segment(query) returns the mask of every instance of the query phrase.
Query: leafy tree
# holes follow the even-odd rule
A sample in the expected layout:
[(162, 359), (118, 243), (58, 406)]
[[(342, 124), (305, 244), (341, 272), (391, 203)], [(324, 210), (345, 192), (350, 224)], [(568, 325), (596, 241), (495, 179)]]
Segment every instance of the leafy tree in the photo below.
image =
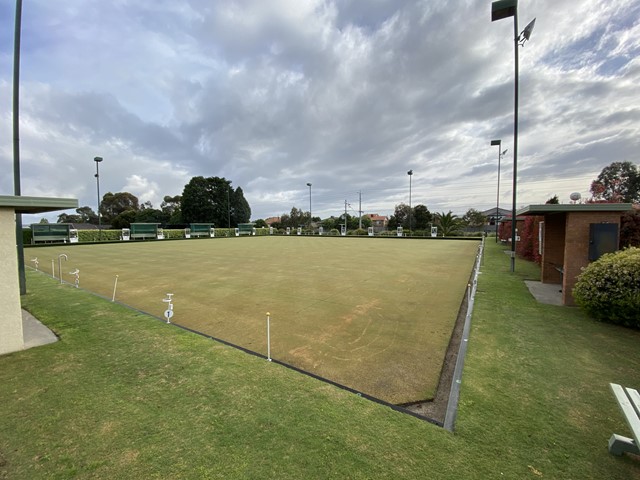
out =
[(417, 204), (413, 209), (413, 228), (416, 230), (426, 230), (433, 221), (433, 216), (426, 206), (421, 204)]
[(560, 203), (557, 195), (554, 195), (554, 196), (548, 199), (545, 203), (547, 204), (551, 204), (556, 205)]
[(411, 212), (411, 208), (407, 204), (401, 203), (395, 206), (394, 214), (390, 216), (389, 220), (388, 225), (390, 229), (395, 229), (399, 226), (402, 226), (404, 228), (409, 229), (409, 213)]
[(292, 207), (290, 214), (283, 214), (280, 216), (281, 220), (280, 223), (282, 228), (290, 227), (292, 228), (296, 228), (300, 226), (308, 225), (309, 221), (309, 212), (304, 212), (296, 207)]
[(592, 201), (597, 202), (631, 203), (640, 202), (640, 170), (636, 165), (628, 161), (623, 162), (613, 162), (602, 170), (597, 179), (592, 182), (590, 189), (592, 196)]
[(113, 219), (124, 212), (130, 210), (137, 212), (139, 209), (139, 201), (136, 196), (128, 192), (121, 192), (115, 193), (108, 192), (103, 197), (100, 207), (100, 212), (104, 223), (111, 223), (113, 226)]
[(257, 228), (264, 228), (268, 227), (268, 226), (264, 219), (258, 219), (257, 221), (256, 219), (255, 226)]
[(40, 219), (39, 223), (42, 224), (48, 224), (49, 222), (49, 220), (48, 219), (43, 217), (43, 218)]
[(96, 213), (88, 206), (83, 206), (75, 210), (77, 214), (69, 214), (63, 213), (58, 216), (57, 223), (88, 223), (98, 225), (98, 217)]
[(132, 209), (122, 212), (112, 219), (110, 223), (111, 223), (112, 228), (117, 229), (126, 228), (130, 228), (131, 223), (136, 222), (136, 217), (138, 212)]
[(631, 247), (640, 247), (640, 211), (626, 212), (621, 218), (620, 231), (620, 248)]
[(230, 208), (231, 182), (224, 178), (216, 177), (206, 177), (199, 176), (192, 178), (184, 188), (182, 195), (182, 219), (184, 223), (212, 223), (218, 227), (226, 227), (230, 220)]
[(436, 214), (436, 223), (440, 229), (440, 233), (444, 236), (451, 236), (459, 233), (460, 229), (461, 223), (460, 219), (450, 211), (445, 214), (444, 212)]
[(230, 192), (231, 218), (232, 225), (236, 225), (240, 223), (246, 223), (250, 221), (251, 213), (251, 209), (247, 201), (244, 196), (243, 191), (241, 187), (237, 187), (235, 191)]
[(182, 199), (181, 195), (177, 195), (173, 197), (169, 196), (165, 196), (161, 205), (161, 209), (164, 214), (168, 217), (167, 223), (172, 224), (178, 224), (182, 223), (181, 205)]
[(144, 208), (135, 213), (135, 222), (142, 223), (159, 223), (163, 224), (167, 223), (169, 217), (160, 210), (151, 208)]
[(461, 220), (462, 224), (469, 227), (479, 227), (483, 226), (486, 222), (486, 217), (479, 211), (475, 209), (471, 208), (464, 214)]

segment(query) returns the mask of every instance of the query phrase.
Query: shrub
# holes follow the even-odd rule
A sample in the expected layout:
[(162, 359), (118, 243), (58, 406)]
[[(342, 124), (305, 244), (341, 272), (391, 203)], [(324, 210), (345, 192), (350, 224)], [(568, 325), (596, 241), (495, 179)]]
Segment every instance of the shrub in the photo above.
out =
[(348, 235), (353, 236), (365, 236), (368, 234), (367, 230), (363, 229), (355, 229), (357, 230), (352, 230), (348, 231)]
[(591, 316), (602, 321), (640, 329), (640, 248), (629, 248), (618, 252), (604, 255), (598, 260), (587, 266), (578, 278), (573, 294), (577, 304), (583, 308)]

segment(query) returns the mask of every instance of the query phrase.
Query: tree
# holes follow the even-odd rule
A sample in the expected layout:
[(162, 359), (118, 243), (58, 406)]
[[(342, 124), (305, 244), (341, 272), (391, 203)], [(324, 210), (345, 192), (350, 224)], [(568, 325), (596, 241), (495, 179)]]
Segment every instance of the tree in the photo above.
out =
[(232, 225), (236, 226), (240, 223), (246, 223), (250, 221), (251, 213), (251, 209), (243, 194), (243, 191), (241, 187), (237, 187), (236, 190), (230, 193), (231, 219)]
[(139, 209), (139, 201), (136, 196), (128, 192), (123, 192), (113, 193), (109, 192), (104, 195), (100, 207), (100, 211), (103, 221), (102, 223), (109, 223), (113, 224), (113, 219), (124, 212), (130, 210), (137, 212)]
[(558, 205), (560, 203), (557, 195), (554, 195), (554, 196), (548, 199), (545, 203), (548, 204)]
[(415, 230), (426, 230), (433, 221), (433, 216), (426, 206), (421, 204), (417, 204), (413, 209), (413, 225)]
[(292, 228), (296, 228), (300, 226), (308, 225), (309, 221), (309, 212), (304, 212), (296, 207), (292, 207), (290, 214), (283, 214), (280, 216), (281, 220), (280, 222), (281, 228), (291, 227)]
[(486, 222), (486, 217), (479, 211), (475, 209), (471, 208), (464, 214), (461, 220), (462, 224), (469, 227), (482, 227)]
[(267, 228), (268, 226), (264, 219), (258, 219), (257, 221), (256, 219), (255, 226), (257, 228)]
[(110, 221), (112, 228), (117, 229), (126, 228), (130, 228), (131, 224), (132, 223), (136, 222), (136, 217), (138, 212), (132, 209), (126, 210), (122, 212), (115, 217)]
[(177, 195), (173, 197), (169, 196), (165, 196), (161, 205), (161, 209), (164, 214), (168, 217), (167, 223), (172, 224), (178, 224), (182, 223), (181, 205), (182, 199), (181, 195)]
[(597, 179), (592, 182), (590, 189), (592, 196), (592, 201), (596, 202), (631, 203), (640, 202), (640, 170), (636, 165), (629, 161), (623, 162), (613, 162), (602, 170)]
[(216, 177), (206, 177), (199, 176), (192, 178), (184, 188), (182, 195), (182, 219), (184, 223), (212, 223), (217, 227), (226, 227), (230, 221), (230, 206), (231, 182), (224, 178)]
[(440, 230), (439, 234), (440, 233), (444, 236), (449, 236), (454, 235), (459, 232), (460, 228), (460, 219), (450, 211), (445, 214), (444, 212), (436, 214), (436, 222)]
[(389, 217), (388, 227), (391, 229), (396, 229), (399, 225), (406, 229), (409, 229), (409, 216), (411, 209), (407, 204), (401, 203), (395, 206), (394, 214)]
[(58, 216), (57, 223), (72, 223), (76, 224), (83, 223), (87, 223), (97, 225), (98, 223), (98, 217), (96, 213), (88, 206), (83, 206), (75, 210), (77, 214), (69, 214), (63, 213)]

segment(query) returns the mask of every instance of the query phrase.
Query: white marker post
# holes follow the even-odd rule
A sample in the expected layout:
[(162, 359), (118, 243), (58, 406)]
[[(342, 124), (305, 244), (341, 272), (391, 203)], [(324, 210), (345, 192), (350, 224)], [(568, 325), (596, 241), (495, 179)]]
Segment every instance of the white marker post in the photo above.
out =
[(38, 259), (37, 257), (31, 260), (31, 262), (33, 262), (35, 266), (35, 270), (38, 271), (38, 267), (39, 261), (38, 263)]
[(75, 287), (78, 288), (79, 288), (79, 271), (77, 268), (73, 271), (68, 273), (75, 276)]
[(272, 361), (271, 357), (270, 338), (270, 314), (268, 311), (266, 314), (267, 316), (267, 320), (266, 318), (267, 324), (267, 358), (270, 363)]
[(113, 303), (115, 300), (116, 291), (118, 279), (118, 275), (116, 275), (115, 278), (114, 286), (113, 290), (112, 301)]
[(65, 258), (63, 259), (68, 260), (68, 258), (66, 254), (60, 254), (58, 257), (58, 263), (60, 279), (60, 283), (62, 284), (63, 282), (63, 278), (61, 264), (62, 258)]
[(52, 278), (56, 279), (55, 274), (55, 263), (54, 259), (51, 260), (52, 274)]
[(167, 298), (163, 299), (162, 301), (169, 304), (166, 306), (168, 307), (166, 311), (165, 309), (164, 315), (166, 319), (167, 324), (171, 323), (170, 320), (173, 316), (174, 314), (173, 310), (172, 297), (175, 294), (169, 293), (167, 293)]

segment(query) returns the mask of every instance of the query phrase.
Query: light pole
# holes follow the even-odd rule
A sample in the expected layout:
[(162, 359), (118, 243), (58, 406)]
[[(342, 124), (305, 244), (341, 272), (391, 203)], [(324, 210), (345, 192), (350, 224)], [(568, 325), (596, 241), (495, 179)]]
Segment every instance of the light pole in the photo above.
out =
[(411, 189), (413, 170), (409, 170), (407, 173), (409, 177), (410, 181), (409, 200), (409, 208), (410, 206), (409, 215), (409, 232), (411, 236), (412, 234), (412, 218), (411, 197)]
[(496, 212), (495, 216), (495, 220), (494, 220), (496, 228), (496, 244), (498, 241), (498, 230), (499, 224), (498, 226), (499, 212), (499, 201), (500, 181), (501, 159), (508, 150), (501, 151), (501, 140), (499, 139), (491, 141), (491, 146), (498, 146), (498, 168), (497, 189)]
[(97, 185), (97, 189), (98, 209), (97, 213), (98, 217), (99, 239), (100, 242), (102, 239), (101, 218), (100, 207), (101, 203), (100, 198), (100, 193), (99, 170), (99, 163), (103, 161), (103, 157), (95, 156), (94, 160), (96, 164), (96, 174), (95, 174)]
[(309, 205), (310, 205), (309, 209), (310, 213), (310, 218), (309, 227), (311, 230), (312, 226), (312, 213), (311, 194), (311, 190), (312, 184), (308, 182), (306, 185), (309, 187)]
[(523, 45), (529, 39), (535, 23), (535, 19), (529, 23), (521, 33), (518, 32), (517, 0), (500, 0), (492, 3), (491, 21), (495, 21), (512, 16), (514, 19), (514, 44), (515, 66), (514, 97), (514, 131), (513, 154), (513, 180), (512, 221), (511, 256), (511, 272), (515, 271), (516, 231), (517, 168), (518, 128), (519, 61), (519, 54), (518, 47)]

